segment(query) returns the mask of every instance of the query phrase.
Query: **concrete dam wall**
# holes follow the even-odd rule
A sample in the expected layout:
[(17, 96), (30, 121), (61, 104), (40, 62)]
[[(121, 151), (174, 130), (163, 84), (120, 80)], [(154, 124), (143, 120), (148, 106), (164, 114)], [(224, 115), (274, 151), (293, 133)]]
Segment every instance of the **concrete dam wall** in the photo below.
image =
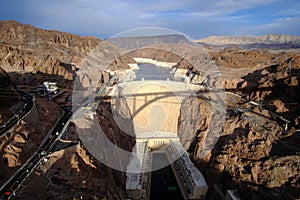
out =
[(136, 81), (132, 82), (126, 82), (121, 84), (116, 88), (114, 90), (112, 95), (126, 100), (116, 100), (111, 103), (117, 112), (124, 106), (128, 107), (134, 126), (135, 135), (146, 132), (154, 132), (159, 131), (177, 133), (178, 129), (178, 119), (180, 114), (180, 110), (183, 100), (187, 97), (193, 95), (195, 91), (199, 91), (201, 86), (193, 85), (188, 83), (171, 81)]

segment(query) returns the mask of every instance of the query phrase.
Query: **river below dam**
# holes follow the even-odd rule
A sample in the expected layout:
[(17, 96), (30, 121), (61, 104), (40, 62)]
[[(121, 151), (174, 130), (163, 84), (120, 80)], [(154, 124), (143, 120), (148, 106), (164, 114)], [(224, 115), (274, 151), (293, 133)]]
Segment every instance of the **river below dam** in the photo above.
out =
[[(170, 165), (167, 166), (163, 168), (152, 172), (151, 186), (150, 195), (150, 200), (165, 200), (169, 199), (176, 200), (184, 200), (177, 182)], [(160, 166), (161, 164), (162, 163), (167, 162), (167, 158), (165, 154), (163, 153), (155, 153), (153, 156), (153, 166)]]

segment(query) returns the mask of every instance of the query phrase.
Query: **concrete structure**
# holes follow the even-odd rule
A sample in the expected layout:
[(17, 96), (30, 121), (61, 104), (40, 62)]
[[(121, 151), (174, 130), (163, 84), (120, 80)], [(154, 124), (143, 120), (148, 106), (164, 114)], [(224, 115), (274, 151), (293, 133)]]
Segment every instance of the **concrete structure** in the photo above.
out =
[(43, 83), (45, 88), (47, 92), (52, 93), (56, 93), (58, 89), (57, 84), (56, 82), (45, 82)]
[(127, 177), (126, 184), (126, 191), (128, 198), (135, 199), (147, 199), (149, 194), (149, 190), (151, 183), (151, 177), (149, 173), (150, 173), (151, 169), (151, 164), (152, 158), (151, 154), (147, 149), (147, 141), (145, 141), (140, 142), (136, 142), (136, 144), (134, 148), (134, 153), (127, 167), (127, 171), (126, 176)]
[(166, 150), (167, 156), (171, 163), (172, 163), (171, 166), (176, 178), (183, 195), (184, 195), (185, 199), (204, 199), (208, 189), (205, 179), (201, 173), (195, 166), (190, 159), (187, 153), (183, 148), (180, 142), (178, 141), (171, 141), (170, 145), (168, 146)]
[[(156, 152), (162, 152), (167, 154), (168, 159), (166, 165), (170, 163), (182, 193), (185, 199), (200, 199), (205, 196), (208, 188), (203, 176), (193, 164), (180, 142), (177, 134), (178, 126), (178, 120), (180, 112), (181, 104), (185, 98), (190, 96), (199, 91), (203, 86), (182, 82), (170, 81), (137, 81), (120, 83), (109, 91), (107, 89), (99, 90), (96, 96), (109, 95), (111, 98), (111, 102), (113, 110), (125, 118), (128, 119), (132, 118), (136, 140), (136, 144), (131, 158), (127, 167), (126, 193), (128, 198), (135, 199), (149, 199), (151, 176), (151, 171), (155, 166), (152, 167), (152, 154)], [(117, 120), (118, 126), (126, 128), (126, 119), (123, 125), (123, 123)]]
[(238, 194), (237, 190), (227, 190), (226, 193), (225, 200), (241, 200), (240, 196)]
[(149, 151), (161, 150), (162, 149), (170, 144), (170, 141), (178, 141), (179, 143), (179, 138), (176, 133), (168, 132), (156, 131), (158, 132), (147, 132), (139, 134), (136, 137), (136, 142), (138, 143), (143, 142), (147, 142), (147, 147)]
[(137, 134), (147, 132), (155, 132), (159, 131), (176, 133), (178, 128), (178, 119), (180, 112), (181, 104), (183, 99), (191, 95), (196, 91), (200, 90), (202, 86), (182, 82), (170, 81), (135, 81), (131, 82), (127, 82), (118, 84), (118, 87), (114, 89), (110, 95), (113, 97), (112, 106), (117, 113), (120, 105), (114, 102), (114, 98), (124, 97), (131, 114), (133, 121), (136, 136)]
[(182, 146), (176, 133), (164, 132), (159, 131), (157, 132), (148, 132), (139, 134), (136, 140), (136, 144), (134, 148), (134, 153), (127, 167), (127, 171), (126, 191), (128, 198), (135, 199), (148, 199), (149, 195), (151, 182), (152, 156), (152, 152), (165, 152), (168, 158), (168, 163), (171, 163), (171, 166), (176, 178), (181, 191), (185, 199), (203, 199), (207, 193), (208, 187), (204, 178), (200, 171), (197, 169), (191, 161), (187, 153)]

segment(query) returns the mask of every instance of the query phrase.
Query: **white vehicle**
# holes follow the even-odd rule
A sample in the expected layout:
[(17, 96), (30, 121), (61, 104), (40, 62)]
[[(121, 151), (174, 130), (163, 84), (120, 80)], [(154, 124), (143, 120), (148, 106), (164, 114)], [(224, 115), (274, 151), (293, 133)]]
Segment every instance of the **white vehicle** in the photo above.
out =
[(59, 132), (56, 132), (55, 134), (56, 136), (59, 135)]

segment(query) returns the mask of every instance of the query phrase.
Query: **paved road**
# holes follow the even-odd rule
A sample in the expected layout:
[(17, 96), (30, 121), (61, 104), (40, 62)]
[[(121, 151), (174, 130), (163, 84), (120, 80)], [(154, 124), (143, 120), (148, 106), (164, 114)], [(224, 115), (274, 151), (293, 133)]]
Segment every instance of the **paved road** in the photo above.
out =
[[(81, 107), (87, 106), (93, 100), (94, 94), (82, 99), (76, 106), (76, 107), (72, 109), (72, 106), (68, 106), (62, 107), (65, 113), (59, 120), (44, 140), (33, 156), (29, 158), (23, 166), (19, 168), (17, 172), (0, 188), (0, 200), (4, 200), (12, 198), (15, 194), (17, 190), (22, 184), (26, 179), (39, 164), (43, 160), (56, 144), (59, 139), (67, 126), (72, 115)], [(26, 110), (31, 108), (28, 107)], [(26, 93), (23, 94), (26, 95)], [(28, 97), (23, 97), (26, 98)]]
[(232, 92), (227, 92), (226, 90), (226, 93), (237, 97), (241, 99), (245, 102), (247, 102), (253, 106), (256, 107), (260, 108), (261, 110), (265, 110), (269, 112), (274, 119), (275, 120), (280, 120), (287, 125), (288, 124), (291, 122), (289, 120), (282, 117), (283, 116), (278, 115), (272, 111), (268, 110), (269, 109), (264, 108), (258, 103), (251, 100), (247, 100), (243, 97), (240, 95), (236, 94)]
[(3, 136), (16, 125), (17, 125), (18, 122), (30, 112), (33, 107), (34, 103), (33, 97), (32, 96), (27, 94), (23, 92), (19, 92), (21, 96), (24, 103), (23, 103), (22, 107), (18, 108), (16, 112), (15, 113), (14, 117), (13, 117), (0, 128), (0, 137)]
[(61, 136), (61, 135), (64, 131), (64, 129), (72, 115), (72, 108), (70, 107), (65, 107), (63, 108), (65, 112), (64, 114), (57, 123), (55, 127), (52, 130), (47, 136), (33, 156), (27, 160), (27, 162), (8, 180), (0, 189), (0, 199), (2, 200), (9, 199), (14, 195), (16, 191), (22, 184), (31, 173), (39, 164), (44, 157), (48, 154), (55, 145), (58, 140)]

